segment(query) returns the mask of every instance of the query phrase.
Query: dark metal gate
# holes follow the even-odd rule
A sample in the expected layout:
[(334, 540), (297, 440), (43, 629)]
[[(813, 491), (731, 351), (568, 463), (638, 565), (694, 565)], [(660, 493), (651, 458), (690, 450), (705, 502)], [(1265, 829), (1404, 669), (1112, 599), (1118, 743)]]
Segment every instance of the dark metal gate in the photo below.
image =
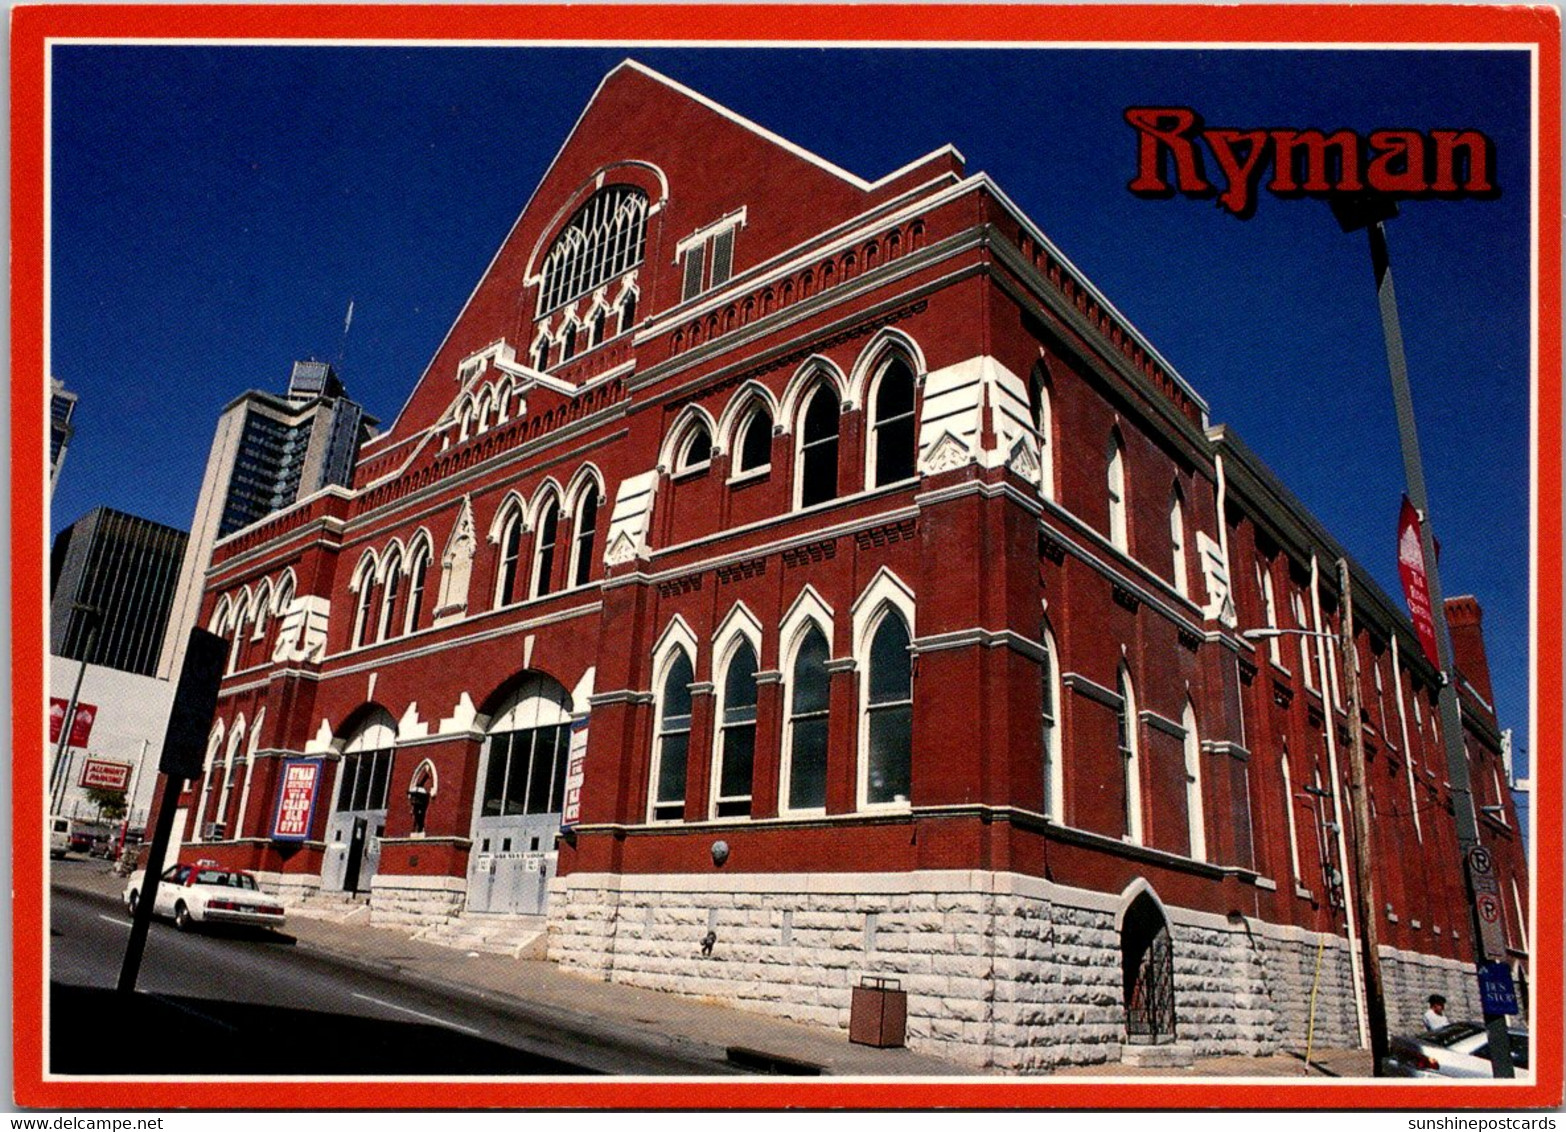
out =
[(1144, 894), (1138, 898), (1127, 912), (1122, 930), (1122, 954), (1127, 1035), (1130, 1041), (1146, 1043), (1174, 1040), (1176, 1026), (1172, 946), (1168, 926), (1155, 903)]

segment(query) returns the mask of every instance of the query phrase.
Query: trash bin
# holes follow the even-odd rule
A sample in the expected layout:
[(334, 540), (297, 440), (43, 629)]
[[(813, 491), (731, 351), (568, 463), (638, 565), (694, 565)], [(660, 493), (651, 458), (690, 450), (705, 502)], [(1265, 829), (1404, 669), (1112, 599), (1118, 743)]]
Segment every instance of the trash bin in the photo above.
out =
[(907, 993), (901, 989), (899, 980), (867, 975), (852, 991), (849, 1038), (850, 1042), (883, 1048), (899, 1048), (906, 1044)]

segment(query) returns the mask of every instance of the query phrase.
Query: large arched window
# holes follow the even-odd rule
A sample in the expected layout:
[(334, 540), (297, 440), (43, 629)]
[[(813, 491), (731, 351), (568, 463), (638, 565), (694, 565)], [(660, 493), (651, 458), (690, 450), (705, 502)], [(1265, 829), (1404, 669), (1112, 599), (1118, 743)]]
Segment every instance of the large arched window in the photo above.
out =
[(824, 382), (811, 396), (804, 413), (801, 434), (799, 485), (799, 506), (807, 507), (834, 499), (837, 495), (838, 441), (841, 406), (833, 388)]
[(572, 586), (586, 585), (590, 579), (598, 510), (598, 494), (596, 486), (590, 484), (583, 493), (578, 509), (573, 542), (573, 563), (571, 569)]
[(1184, 510), (1182, 495), (1177, 485), (1171, 495), (1169, 516), (1172, 559), (1172, 577), (1176, 591), (1183, 597), (1190, 597), (1186, 544), (1186, 536)]
[(389, 791), (388, 787), (396, 740), (396, 726), (389, 714), (378, 709), (359, 726), (344, 745), (339, 770), (337, 791), (334, 812), (384, 811), (387, 807)]
[(735, 474), (758, 472), (770, 466), (771, 461), (772, 419), (766, 408), (758, 405), (748, 416), (739, 429), (738, 456)]
[(1139, 763), (1139, 722), (1135, 695), (1128, 671), (1122, 666), (1118, 675), (1118, 690), (1120, 701), (1117, 719), (1117, 744), (1123, 764), (1125, 798), (1124, 815), (1125, 837), (1133, 843), (1141, 845), (1143, 838), (1143, 825), (1140, 768)]
[(1109, 509), (1109, 534), (1112, 545), (1122, 552), (1129, 552), (1126, 489), (1126, 476), (1124, 446), (1117, 432), (1111, 435), (1107, 457), (1107, 490)]
[(564, 688), (548, 677), (532, 673), (496, 712), (490, 727), (484, 774), (484, 794), (480, 810), (480, 819), (561, 813), (563, 806), (567, 761), (570, 742), (571, 698)]
[(916, 433), (914, 376), (907, 364), (899, 357), (889, 362), (879, 376), (872, 399), (874, 419), (872, 427), (872, 486), (879, 487), (911, 479), (915, 474)]
[(295, 592), (293, 576), (292, 572), (285, 572), (276, 590), (275, 605), (277, 616), (277, 632), (267, 644), (267, 656), (271, 657), (275, 651), (277, 635), (282, 633), (287, 613), (294, 600)]
[(653, 786), (649, 817), (653, 821), (679, 821), (685, 816), (685, 798), (691, 727), (692, 698), (690, 688), (694, 678), (691, 662), (683, 648), (676, 647), (669, 662), (661, 687), (657, 729), (651, 778)]
[(801, 639), (789, 670), (785, 709), (786, 724), (781, 792), (786, 810), (820, 811), (825, 809), (829, 711), (830, 677), (826, 666), (829, 656), (829, 645), (820, 628), (812, 623)]
[(1060, 708), (1060, 674), (1053, 637), (1046, 625), (1043, 631), (1041, 669), (1043, 779), (1045, 804), (1044, 813), (1053, 821), (1064, 822), (1064, 792), (1060, 721), (1058, 715)]
[(354, 629), (353, 642), (354, 646), (363, 646), (369, 643), (374, 627), (374, 615), (376, 583), (376, 564), (372, 558), (367, 559), (359, 574), (359, 583), (358, 604)]
[(385, 577), (381, 606), (382, 610), (377, 639), (382, 640), (397, 636), (402, 627), (398, 622), (401, 581), (401, 555), (394, 550), (388, 556), (383, 566)]
[(545, 596), (552, 592), (554, 563), (558, 532), (560, 511), (558, 501), (551, 499), (546, 505), (540, 522), (535, 553), (535, 564), (532, 593), (536, 597)]
[(1189, 853), (1193, 859), (1203, 861), (1207, 860), (1205, 833), (1205, 824), (1200, 765), (1201, 747), (1194, 707), (1187, 699), (1182, 720), (1184, 731), (1184, 752), (1186, 780), (1187, 814), (1189, 829)]
[(500, 542), (501, 549), (497, 582), (496, 606), (510, 605), (518, 599), (517, 583), (523, 522), (522, 516), (519, 510), (509, 515), (503, 527)]
[(1041, 363), (1033, 369), (1029, 383), (1029, 405), (1031, 422), (1036, 432), (1039, 449), (1040, 479), (1040, 491), (1045, 499), (1055, 500), (1054, 448), (1053, 442), (1052, 395), (1045, 371)]
[(540, 316), (576, 299), (626, 272), (643, 259), (648, 202), (645, 193), (629, 185), (611, 185), (594, 194), (571, 218), (547, 252), (543, 262), (538, 311)]
[(412, 633), (420, 628), (426, 591), (428, 572), (432, 559), (432, 553), (428, 543), (417, 543), (412, 553), (412, 567), (410, 574), (406, 619), (404, 633)]
[(710, 464), (712, 456), (712, 438), (707, 426), (699, 420), (690, 425), (687, 432), (678, 445), (674, 470), (676, 475), (706, 469)]
[(720, 696), (721, 712), (714, 774), (715, 786), (713, 812), (714, 817), (749, 816), (751, 809), (757, 714), (756, 655), (749, 642), (741, 640), (725, 668)]
[(888, 608), (871, 636), (865, 680), (865, 703), (863, 729), (862, 798), (866, 806), (905, 804), (910, 800), (912, 716), (912, 662), (908, 627), (899, 614)]

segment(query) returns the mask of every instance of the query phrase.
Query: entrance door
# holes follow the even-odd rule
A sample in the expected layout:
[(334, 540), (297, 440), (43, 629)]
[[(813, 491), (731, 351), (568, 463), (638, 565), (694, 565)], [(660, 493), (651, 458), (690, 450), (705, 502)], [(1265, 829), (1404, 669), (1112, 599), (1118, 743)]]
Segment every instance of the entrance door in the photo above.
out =
[(1153, 1043), (1174, 1041), (1176, 1029), (1172, 949), (1168, 925), (1156, 902), (1144, 892), (1138, 896), (1124, 916), (1121, 937), (1124, 1000), (1128, 1041), (1135, 1043)]
[(389, 785), (395, 751), (395, 727), (388, 713), (376, 712), (355, 729), (343, 747), (332, 810), (327, 823), (327, 850), (323, 858), (321, 881), (322, 891), (355, 893), (369, 890), (378, 865), (380, 840), (385, 831)]
[(555, 836), (560, 827), (571, 722), (569, 693), (559, 683), (540, 675), (530, 675), (494, 716), (483, 754), (468, 877), (467, 908), (471, 911), (541, 915), (546, 909), (548, 884), (556, 869)]

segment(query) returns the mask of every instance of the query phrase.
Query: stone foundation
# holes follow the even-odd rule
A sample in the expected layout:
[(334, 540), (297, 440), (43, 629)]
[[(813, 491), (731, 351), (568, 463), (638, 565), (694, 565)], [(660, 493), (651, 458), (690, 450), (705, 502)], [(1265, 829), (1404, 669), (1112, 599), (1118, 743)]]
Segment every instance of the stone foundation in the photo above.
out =
[(462, 912), (466, 898), (466, 881), (462, 878), (378, 874), (371, 880), (370, 921), (373, 925), (409, 928), (425, 928), (444, 923)]
[[(1009, 874), (928, 872), (904, 876), (756, 875), (629, 877), (578, 874), (555, 882), (550, 897), (549, 956), (567, 969), (645, 988), (713, 999), (786, 1019), (847, 1029), (852, 987), (866, 974), (895, 977), (908, 993), (908, 1045), (918, 1051), (1008, 1072), (1040, 1072), (1066, 1065), (1120, 1061), (1125, 1037), (1118, 915), (1130, 900)], [(1356, 1009), (1347, 944), (1341, 937), (1165, 906), (1174, 951), (1177, 1039), (1201, 1057), (1268, 1054), (1285, 1047), (1358, 1045)], [(1394, 952), (1401, 1006), (1413, 985), (1455, 986), (1462, 965)], [(710, 930), (716, 937), (710, 956), (700, 944)]]

